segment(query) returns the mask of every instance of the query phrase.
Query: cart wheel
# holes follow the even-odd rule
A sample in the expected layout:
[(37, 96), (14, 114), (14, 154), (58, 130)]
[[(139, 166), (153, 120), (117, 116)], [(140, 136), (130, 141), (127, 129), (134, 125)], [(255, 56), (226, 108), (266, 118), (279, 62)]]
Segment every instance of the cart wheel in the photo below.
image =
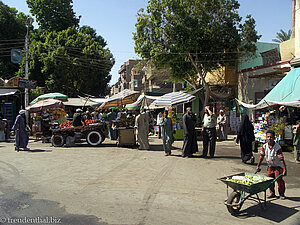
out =
[(90, 131), (87, 136), (86, 140), (90, 146), (96, 146), (100, 145), (103, 141), (103, 137), (99, 131)]
[(51, 142), (54, 147), (62, 147), (64, 145), (65, 141), (65, 139), (63, 135), (59, 134), (54, 134), (53, 136), (52, 134), (51, 141)]
[[(241, 193), (235, 191), (231, 193), (228, 198), (227, 201), (228, 204), (238, 204), (240, 200), (241, 196)], [(236, 206), (232, 206), (228, 205), (227, 206), (228, 211), (233, 215), (235, 215), (239, 212), (241, 208), (243, 203), (241, 201), (240, 205)]]

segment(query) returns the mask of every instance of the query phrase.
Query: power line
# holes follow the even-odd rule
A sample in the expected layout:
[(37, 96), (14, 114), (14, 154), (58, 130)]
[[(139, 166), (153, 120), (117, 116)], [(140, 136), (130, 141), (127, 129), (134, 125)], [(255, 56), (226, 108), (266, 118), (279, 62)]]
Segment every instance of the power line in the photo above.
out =
[(6, 42), (19, 41), (25, 41), (25, 39), (2, 39), (4, 40), (0, 40), (0, 42)]
[[(91, 64), (84, 62), (78, 62), (80, 63), (88, 68), (93, 68), (98, 69), (104, 71), (110, 70), (110, 69), (107, 65), (106, 68), (103, 64), (103, 66), (100, 64)], [(68, 59), (70, 58), (58, 56), (54, 56), (54, 57), (66, 60), (64, 61), (60, 61), (59, 59), (59, 62), (64, 62), (74, 66), (80, 66), (80, 64), (75, 64), (75, 62), (66, 61), (71, 59)]]
[(24, 44), (25, 46), (25, 43), (23, 42), (17, 42), (13, 43), (0, 43), (0, 46), (10, 46)]
[[(60, 56), (58, 55), (53, 57), (57, 57), (69, 60), (73, 60), (75, 59), (79, 61), (80, 62), (85, 63), (91, 65), (96, 65), (102, 67), (109, 67), (111, 66), (106, 64), (102, 64), (96, 63), (96, 64), (91, 61), (86, 61), (82, 60), (82, 61), (78, 58), (71, 58), (70, 56), (70, 58), (66, 56)], [(77, 63), (75, 62), (73, 61), (73, 63)]]

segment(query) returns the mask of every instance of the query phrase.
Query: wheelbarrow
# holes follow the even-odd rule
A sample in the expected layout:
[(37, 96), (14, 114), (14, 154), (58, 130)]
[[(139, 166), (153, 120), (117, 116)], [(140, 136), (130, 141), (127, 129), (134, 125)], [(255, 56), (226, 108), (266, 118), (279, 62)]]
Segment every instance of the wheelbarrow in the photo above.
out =
[[(227, 200), (225, 200), (224, 204), (226, 205), (228, 210), (232, 215), (236, 215), (240, 210), (243, 204), (247, 199), (252, 200), (257, 202), (261, 205), (262, 209), (266, 206), (266, 191), (271, 185), (275, 183), (278, 178), (282, 176), (282, 174), (281, 174), (277, 177), (275, 179), (273, 178), (261, 175), (256, 175), (256, 173), (261, 171), (259, 170), (255, 171), (257, 172), (252, 173), (241, 173), (224, 177), (218, 179), (225, 183), (227, 186)], [(259, 177), (264, 180), (264, 181), (256, 183), (249, 185), (238, 183), (228, 180), (229, 179), (230, 179), (234, 176), (245, 176), (247, 175)], [(262, 200), (258, 195), (259, 192), (264, 192), (264, 197)], [(229, 194), (228, 189), (228, 187), (230, 187), (234, 190)]]

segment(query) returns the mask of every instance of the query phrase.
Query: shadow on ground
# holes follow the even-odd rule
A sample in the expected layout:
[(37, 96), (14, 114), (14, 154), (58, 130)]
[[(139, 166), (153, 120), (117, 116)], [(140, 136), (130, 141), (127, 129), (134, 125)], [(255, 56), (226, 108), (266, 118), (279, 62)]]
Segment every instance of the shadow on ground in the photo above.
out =
[(288, 207), (277, 204), (272, 202), (268, 202), (266, 207), (263, 210), (259, 204), (252, 206), (244, 210), (240, 211), (240, 213), (235, 217), (239, 218), (244, 219), (251, 217), (260, 217), (274, 222), (279, 223), (287, 219), (300, 211), (295, 208), (300, 208), (300, 206), (298, 207)]
[[(98, 222), (99, 218), (95, 216), (91, 215), (68, 214), (65, 209), (65, 208), (60, 206), (58, 202), (40, 199), (33, 199), (33, 195), (30, 193), (25, 193), (14, 190), (10, 188), (1, 188), (1, 192), (5, 193), (0, 195), (0, 211), (1, 219), (0, 224), (7, 224), (9, 218), (22, 219), (26, 218), (44, 220), (48, 218), (48, 221), (56, 219), (56, 223), (52, 222), (46, 224), (74, 225), (106, 225), (107, 223), (102, 222)], [(21, 223), (8, 223), (10, 224), (19, 224)]]
[(48, 150), (38, 149), (31, 149), (29, 150), (20, 150), (21, 153), (21, 151), (26, 152), (33, 153), (48, 152), (52, 152), (52, 150)]

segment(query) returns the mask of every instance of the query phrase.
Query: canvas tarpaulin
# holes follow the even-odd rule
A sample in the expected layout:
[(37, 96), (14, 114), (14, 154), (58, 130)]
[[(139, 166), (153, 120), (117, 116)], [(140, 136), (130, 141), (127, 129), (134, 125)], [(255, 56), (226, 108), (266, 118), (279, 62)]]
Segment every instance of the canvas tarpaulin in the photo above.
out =
[(254, 109), (259, 109), (269, 107), (267, 106), (281, 105), (297, 107), (300, 107), (300, 68), (294, 68), (261, 100), (258, 104), (254, 105), (245, 103), (237, 99), (238, 103), (243, 106), (247, 108)]

